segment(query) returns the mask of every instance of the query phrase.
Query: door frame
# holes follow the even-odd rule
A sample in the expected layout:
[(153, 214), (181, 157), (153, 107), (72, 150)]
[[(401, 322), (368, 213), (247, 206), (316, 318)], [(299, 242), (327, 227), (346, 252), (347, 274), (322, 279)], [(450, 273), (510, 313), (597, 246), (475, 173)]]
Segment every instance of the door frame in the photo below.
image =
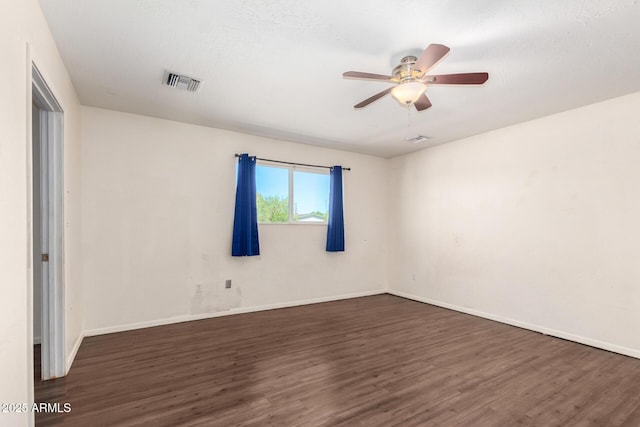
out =
[(33, 227), (39, 227), (47, 233), (41, 237), (44, 243), (48, 241), (48, 248), (43, 247), (43, 254), (48, 252), (48, 262), (42, 259), (34, 259), (33, 263), (42, 262), (42, 332), (41, 355), (42, 381), (65, 376), (66, 372), (65, 354), (64, 297), (64, 173), (64, 123), (63, 110), (35, 64), (32, 61), (32, 100), (40, 110), (40, 165), (32, 165), (33, 168), (39, 167), (41, 172), (41, 203), (48, 207), (40, 219), (34, 218)]

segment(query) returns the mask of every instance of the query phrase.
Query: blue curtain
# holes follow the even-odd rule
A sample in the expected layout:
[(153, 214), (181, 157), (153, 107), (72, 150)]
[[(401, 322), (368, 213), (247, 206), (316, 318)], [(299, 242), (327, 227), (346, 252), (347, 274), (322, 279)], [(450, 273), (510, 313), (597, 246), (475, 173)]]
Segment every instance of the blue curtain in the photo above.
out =
[(257, 218), (256, 191), (256, 159), (245, 153), (240, 156), (238, 162), (236, 196), (232, 248), (232, 256), (250, 256), (259, 255), (259, 248)]
[(342, 170), (342, 166), (332, 166), (330, 174), (330, 183), (329, 212), (327, 238), (326, 251), (331, 252), (335, 252), (344, 251), (344, 226), (343, 203)]

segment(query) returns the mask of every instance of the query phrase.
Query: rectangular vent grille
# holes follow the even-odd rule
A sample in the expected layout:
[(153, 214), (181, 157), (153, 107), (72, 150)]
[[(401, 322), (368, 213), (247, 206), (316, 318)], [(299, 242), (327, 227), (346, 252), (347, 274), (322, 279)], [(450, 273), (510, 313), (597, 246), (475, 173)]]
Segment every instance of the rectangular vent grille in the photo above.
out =
[(168, 86), (176, 88), (181, 90), (185, 90), (191, 92), (196, 92), (200, 86), (201, 82), (200, 80), (183, 75), (180, 75), (175, 73), (167, 72), (165, 82)]
[(430, 137), (422, 135), (418, 135), (414, 137), (407, 138), (406, 141), (411, 143), (416, 144), (420, 143), (425, 142), (430, 139)]

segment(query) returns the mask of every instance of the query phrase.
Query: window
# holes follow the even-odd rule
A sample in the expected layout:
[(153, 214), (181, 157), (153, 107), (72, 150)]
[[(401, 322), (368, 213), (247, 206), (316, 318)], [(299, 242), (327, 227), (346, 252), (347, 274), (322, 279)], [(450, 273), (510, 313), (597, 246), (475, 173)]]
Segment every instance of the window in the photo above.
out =
[(293, 193), (294, 221), (299, 222), (328, 222), (329, 183), (329, 175), (325, 173), (305, 172), (303, 171), (293, 170)]
[(256, 165), (256, 193), (258, 217), (258, 222), (269, 223), (285, 223), (289, 222), (289, 169), (285, 168)]
[(328, 219), (329, 184), (329, 174), (295, 167), (283, 167), (258, 164), (256, 168), (256, 192), (258, 216), (258, 222), (263, 223), (327, 223)]

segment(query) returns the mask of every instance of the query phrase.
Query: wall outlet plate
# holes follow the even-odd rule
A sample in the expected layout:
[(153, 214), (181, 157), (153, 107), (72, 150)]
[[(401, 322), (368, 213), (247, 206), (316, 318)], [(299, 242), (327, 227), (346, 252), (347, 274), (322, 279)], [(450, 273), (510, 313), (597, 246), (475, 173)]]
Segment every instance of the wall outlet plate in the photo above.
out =
[(232, 283), (231, 279), (227, 279), (229, 280), (225, 280), (225, 287), (226, 289), (230, 289), (232, 284)]

